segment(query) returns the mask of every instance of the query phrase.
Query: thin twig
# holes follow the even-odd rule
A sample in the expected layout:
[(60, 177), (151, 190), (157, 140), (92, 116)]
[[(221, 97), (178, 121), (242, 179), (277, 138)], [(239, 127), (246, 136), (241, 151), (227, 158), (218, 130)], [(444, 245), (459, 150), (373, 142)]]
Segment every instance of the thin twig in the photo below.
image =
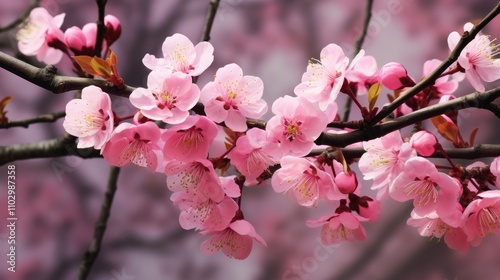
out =
[(104, 80), (87, 78), (73, 77), (57, 75), (57, 69), (52, 65), (48, 65), (43, 68), (38, 68), (18, 59), (8, 55), (0, 51), (0, 67), (30, 82), (55, 93), (61, 93), (76, 90), (80, 90), (90, 85), (94, 85), (100, 88), (109, 94), (125, 97), (128, 97), (135, 88), (125, 85), (124, 89), (118, 89), (115, 85)]
[(434, 84), (435, 80), (457, 60), (462, 51), (488, 23), (500, 13), (500, 2), (495, 7), (483, 20), (472, 28), (469, 32), (464, 32), (461, 38), (455, 48), (445, 60), (430, 74), (414, 86), (401, 94), (398, 98), (388, 105), (383, 107), (377, 115), (369, 122), (367, 124), (371, 126), (377, 123), (385, 118), (405, 102), (409, 99), (417, 94), (422, 90)]
[(41, 123), (54, 122), (61, 118), (62, 118), (67, 114), (64, 112), (54, 112), (56, 113), (45, 114), (34, 118), (22, 120), (14, 121), (10, 121), (5, 124), (4, 125), (0, 124), (0, 128), (22, 127), (28, 128), (30, 124)]
[[(373, 0), (367, 0), (366, 5), (365, 16), (362, 29), (357, 40), (355, 44), (355, 49), (353, 54), (352, 55), (353, 58), (358, 54), (362, 47), (367, 34), (368, 27), (371, 19), (372, 13)], [(349, 119), (350, 111), (352, 103), (352, 100), (348, 95), (344, 106), (344, 110), (342, 118), (342, 121), (346, 122)]]
[(117, 189), (117, 184), (120, 168), (112, 166), (110, 169), (107, 188), (102, 202), (100, 211), (98, 219), (96, 223), (92, 240), (88, 250), (85, 254), (83, 259), (80, 265), (79, 271), (76, 280), (82, 280), (86, 279), (90, 272), (90, 270), (98, 255), (100, 250), (103, 237), (106, 230), (108, 218), (109, 218), (112, 204), (115, 193)]
[(10, 23), (2, 27), (0, 27), (0, 33), (8, 31), (14, 28), (23, 22), (30, 14), (32, 10), (40, 5), (41, 0), (34, 0), (20, 16)]
[(98, 18), (96, 23), (97, 25), (96, 39), (94, 49), (94, 55), (100, 57), (101, 57), (102, 47), (102, 45), (106, 31), (106, 27), (104, 22), (105, 12), (105, 8), (107, 1), (108, 0), (96, 0), (96, 1), (98, 8)]
[(206, 21), (202, 32), (201, 41), (209, 41), (210, 39), (210, 34), (215, 17), (219, 4), (220, 0), (210, 0), (208, 13), (207, 14)]

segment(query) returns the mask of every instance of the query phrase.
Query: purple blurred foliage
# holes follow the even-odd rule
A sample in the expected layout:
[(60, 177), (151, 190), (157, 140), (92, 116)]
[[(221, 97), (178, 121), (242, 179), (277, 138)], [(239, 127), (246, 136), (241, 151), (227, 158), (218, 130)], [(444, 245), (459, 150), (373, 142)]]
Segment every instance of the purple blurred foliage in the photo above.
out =
[[(245, 189), (243, 209), (246, 217), (269, 244), (267, 250), (256, 244), (249, 258), (243, 261), (234, 261), (219, 253), (209, 258), (199, 252), (199, 244), (206, 238), (191, 231), (183, 231), (178, 224), (178, 210), (171, 203), (164, 175), (151, 173), (145, 169), (129, 165), (120, 175), (117, 191), (102, 249), (89, 278), (98, 280), (215, 279), (433, 279), (497, 279), (499, 274), (500, 242), (497, 236), (490, 236), (478, 247), (465, 254), (449, 250), (443, 242), (420, 237), (415, 229), (405, 225), (410, 211), (409, 204), (396, 203), (387, 199), (383, 201), (381, 217), (377, 222), (366, 225), (368, 237), (363, 243), (345, 243), (327, 250), (318, 241), (319, 229), (308, 229), (304, 222), (331, 211), (332, 206), (321, 204), (317, 209), (306, 209), (276, 193), (268, 185)], [(329, 43), (338, 43), (350, 56), (361, 27), (364, 14), (364, 1), (300, 0), (222, 0), (210, 39), (215, 48), (215, 62), (197, 83), (202, 86), (212, 79), (217, 69), (229, 63), (238, 63), (246, 74), (262, 77), (265, 85), (265, 98), (270, 104), (277, 98), (286, 94), (292, 95), (310, 58), (319, 56), (320, 50)], [(40, 160), (17, 161), (18, 255), (17, 273), (11, 273), (6, 270), (5, 228), (0, 229), (1, 279), (16, 280), (53, 280), (74, 279), (81, 259), (89, 245), (107, 180), (108, 166), (102, 159), (83, 160), (73, 157)], [(446, 38), (451, 31), (461, 31), (465, 22), (482, 18), (497, 1), (427, 1), (375, 0), (373, 19), (364, 47), (368, 54), (374, 56), (380, 66), (391, 61), (401, 62), (413, 77), (420, 78), (424, 61), (433, 58), (444, 59), (448, 53)], [(109, 0), (105, 11), (121, 19), (123, 35), (113, 47), (119, 59), (119, 70), (126, 83), (133, 86), (144, 86), (148, 72), (141, 62), (145, 53), (160, 55), (163, 40), (174, 33), (183, 33), (195, 42), (199, 40), (209, 1), (161, 0)], [(7, 107), (11, 120), (27, 118), (54, 111), (62, 111), (74, 93), (54, 95), (2, 70), (0, 74), (0, 97), (11, 94), (15, 98)], [(74, 25), (81, 26), (96, 19), (97, 8), (93, 1), (59, 0), (43, 0), (42, 4), (51, 14), (66, 13), (64, 29)], [(0, 131), (0, 145), (8, 145), (50, 139), (63, 134), (62, 120), (52, 124), (35, 124), (28, 129), (16, 128)], [(29, 4), (28, 0), (0, 1), (0, 26), (10, 22)], [(0, 50), (22, 57), (15, 50), (15, 31), (0, 34)], [(463, 113), (464, 125), (490, 120), (490, 114), (471, 109)], [(114, 107), (121, 116), (133, 111), (128, 100), (114, 98)], [(0, 194), (0, 219), (6, 220), (6, 191), (3, 184)], [(500, 19), (495, 19), (485, 30), (494, 37), (499, 35)], [(59, 66), (59, 72), (71, 75), (71, 63), (66, 57)], [(480, 130), (478, 140), (485, 141), (495, 136), (494, 132)], [(472, 91), (470, 87), (463, 86), (458, 96)], [(363, 192), (370, 195), (369, 182), (365, 182)], [(30, 57), (27, 61), (39, 65)], [(473, 127), (466, 127), (465, 131), (472, 131)]]

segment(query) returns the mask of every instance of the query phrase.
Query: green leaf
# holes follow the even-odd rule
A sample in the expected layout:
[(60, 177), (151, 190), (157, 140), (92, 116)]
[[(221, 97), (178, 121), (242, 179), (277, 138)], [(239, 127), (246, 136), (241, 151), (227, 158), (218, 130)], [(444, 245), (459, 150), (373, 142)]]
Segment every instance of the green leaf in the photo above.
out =
[(368, 92), (368, 99), (370, 112), (375, 106), (375, 104), (378, 98), (381, 91), (381, 84), (379, 83), (374, 83), (370, 88)]

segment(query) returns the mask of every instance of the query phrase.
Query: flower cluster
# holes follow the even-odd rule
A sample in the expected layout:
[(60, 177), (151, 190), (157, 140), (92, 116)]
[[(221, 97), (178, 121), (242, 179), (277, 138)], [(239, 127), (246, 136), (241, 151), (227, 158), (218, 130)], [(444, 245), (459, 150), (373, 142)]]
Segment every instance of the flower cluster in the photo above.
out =
[[(466, 167), (454, 164), (444, 151), (439, 139), (446, 139), (456, 148), (473, 146), (475, 131), (468, 142), (463, 139), (458, 126), (457, 112), (448, 112), (430, 119), (438, 133), (430, 133), (423, 122), (416, 123), (412, 136), (404, 139), (397, 130), (375, 139), (353, 144), (366, 150), (360, 158), (344, 157), (341, 147), (322, 147), (321, 135), (348, 132), (328, 128), (329, 124), (339, 120), (337, 97), (345, 93), (359, 109), (363, 120), (350, 124), (361, 129), (379, 112), (375, 104), (382, 88), (393, 91), (388, 97), (391, 102), (400, 96), (401, 92), (416, 85), (418, 80), (411, 77), (401, 64), (392, 62), (379, 68), (375, 59), (361, 51), (351, 61), (337, 44), (330, 44), (323, 48), (318, 59), (311, 59), (292, 96), (280, 97), (271, 104), (272, 117), (264, 124), (257, 121), (268, 111), (268, 104), (263, 100), (264, 88), (261, 78), (244, 74), (241, 67), (233, 62), (218, 69), (213, 80), (200, 88), (193, 80), (209, 68), (214, 60), (214, 47), (207, 41), (195, 45), (183, 34), (175, 34), (166, 38), (162, 46), (162, 57), (146, 54), (142, 61), (149, 70), (146, 87), (137, 87), (128, 98), (136, 110), (129, 116), (117, 116), (112, 109), (110, 96), (97, 87), (89, 86), (82, 90), (81, 98), (70, 101), (66, 107), (65, 130), (78, 138), (78, 148), (92, 147), (99, 150), (106, 161), (117, 167), (131, 163), (166, 175), (166, 185), (172, 191), (171, 200), (180, 209), (179, 222), (182, 228), (195, 230), (209, 237), (201, 246), (201, 251), (210, 255), (220, 250), (229, 257), (243, 259), (249, 256), (254, 240), (266, 246), (265, 241), (245, 218), (241, 208), (243, 189), (269, 182), (276, 193), (282, 193), (302, 207), (317, 207), (321, 202), (331, 206), (332, 211), (317, 219), (305, 222), (311, 227), (321, 227), (321, 241), (328, 245), (344, 241), (364, 240), (367, 234), (362, 223), (376, 220), (380, 211), (380, 202), (385, 196), (401, 202), (411, 200), (414, 208), (407, 224), (418, 227), (422, 236), (443, 237), (450, 248), (466, 251), (470, 244), (476, 247), (487, 234), (500, 232), (500, 159), (496, 158), (490, 166), (478, 164)], [(450, 101), (464, 75), (478, 92), (486, 90), (480, 79), (490, 82), (500, 78), (500, 62), (495, 57), (499, 50), (486, 35), (479, 34), (462, 52), (457, 61), (430, 86), (415, 94), (393, 112), (394, 119), (432, 104)], [(31, 12), (29, 21), (18, 33), (20, 51), (47, 63), (57, 63), (64, 54), (79, 56), (94, 56), (97, 26), (93, 23), (60, 31), (65, 14), (52, 17), (44, 8), (36, 8)], [(120, 22), (109, 14), (105, 19), (106, 28), (102, 49), (104, 55), (121, 34)], [(108, 79), (121, 78), (115, 74), (116, 58), (111, 51), (109, 62), (85, 60), (90, 64), (109, 65), (111, 70), (101, 75)], [(434, 58), (423, 64), (423, 78), (428, 77), (442, 62)], [(371, 189), (377, 192), (373, 197), (367, 195), (356, 173), (358, 169), (364, 180), (373, 180)], [(448, 158), (449, 166), (436, 165), (427, 158), (438, 152)], [(460, 36), (455, 31), (447, 38), (451, 49), (456, 46)], [(370, 106), (366, 107), (359, 101), (365, 95)], [(466, 24), (464, 29), (469, 32), (473, 25)]]

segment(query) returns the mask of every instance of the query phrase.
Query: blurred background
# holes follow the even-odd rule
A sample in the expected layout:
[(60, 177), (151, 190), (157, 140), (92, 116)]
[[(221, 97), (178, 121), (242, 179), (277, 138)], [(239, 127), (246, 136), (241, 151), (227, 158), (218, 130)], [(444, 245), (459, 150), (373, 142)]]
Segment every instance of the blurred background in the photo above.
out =
[[(368, 237), (364, 242), (346, 243), (326, 249), (319, 243), (319, 228), (312, 229), (305, 227), (305, 221), (333, 211), (330, 206), (321, 204), (317, 209), (304, 208), (274, 192), (270, 186), (260, 186), (246, 189), (243, 209), (245, 216), (268, 243), (268, 249), (255, 243), (250, 257), (244, 261), (231, 260), (221, 253), (208, 257), (199, 252), (199, 246), (205, 237), (180, 227), (178, 221), (179, 210), (171, 203), (164, 175), (151, 173), (146, 169), (130, 166), (122, 169), (102, 249), (88, 279), (102, 280), (215, 279), (263, 280), (268, 279), (427, 279), (431, 280), (500, 279), (500, 237), (488, 235), (480, 246), (463, 253), (449, 250), (443, 241), (420, 237), (416, 229), (406, 225), (411, 206), (384, 199), (379, 220), (365, 225)], [(264, 97), (270, 105), (278, 96), (293, 95), (293, 88), (298, 84), (310, 58), (318, 58), (322, 47), (335, 42), (351, 57), (364, 18), (365, 0), (222, 0), (214, 24), (210, 42), (215, 46), (215, 62), (199, 79), (200, 88), (211, 80), (217, 69), (229, 63), (239, 63), (245, 74), (262, 77), (265, 87)], [(17, 280), (53, 280), (74, 279), (80, 262), (89, 245), (106, 185), (109, 167), (102, 159), (83, 160), (76, 157), (28, 160), (15, 162), (17, 174), (17, 270), (14, 274), (7, 271), (6, 245), (7, 229), (0, 226), (0, 279)], [(413, 78), (420, 79), (424, 61), (434, 58), (443, 59), (448, 55), (447, 36), (452, 30), (461, 32), (464, 23), (483, 18), (497, 3), (492, 0), (443, 1), (421, 0), (375, 0), (372, 20), (363, 49), (377, 59), (379, 67), (388, 62), (395, 61), (402, 63)], [(147, 52), (161, 57), (161, 45), (165, 38), (175, 33), (185, 34), (194, 42), (199, 42), (208, 7), (208, 0), (109, 0), (105, 11), (121, 19), (123, 34), (113, 47), (119, 59), (118, 68), (126, 83), (133, 86), (144, 86), (149, 70), (140, 62)], [(65, 105), (75, 94), (71, 92), (55, 95), (0, 69), (0, 97), (14, 96), (7, 108), (10, 120), (30, 118), (44, 113), (64, 111)], [(41, 5), (53, 15), (67, 13), (62, 30), (75, 25), (80, 27), (97, 19), (97, 8), (94, 1), (60, 0), (43, 0)], [(51, 139), (63, 135), (62, 120), (52, 124), (36, 124), (26, 128), (12, 128), (0, 131), (0, 146)], [(483, 111), (469, 109), (460, 113), (461, 128), (467, 137), (477, 123), (482, 124), (477, 141), (495, 143), (498, 120)], [(12, 1), (2, 0), (0, 4), (0, 27), (8, 24), (24, 11), (31, 1), (25, 0)], [(17, 30), (0, 33), (0, 50), (40, 66), (34, 59), (21, 56), (17, 51), (15, 36)], [(114, 109), (121, 116), (134, 111), (127, 99), (114, 97)], [(2, 182), (0, 194), (0, 220), (7, 221), (7, 187)], [(496, 18), (483, 32), (495, 37), (500, 36), (500, 19)], [(60, 73), (71, 75), (71, 62), (65, 57), (58, 67)], [(472, 92), (472, 87), (463, 82), (456, 96)], [(369, 188), (371, 182), (363, 182), (363, 194), (373, 195)], [(353, 109), (352, 118), (357, 119), (360, 115)], [(1, 166), (3, 179), (8, 167)], [(388, 101), (380, 98), (379, 106)], [(500, 85), (493, 83), (487, 89)]]

